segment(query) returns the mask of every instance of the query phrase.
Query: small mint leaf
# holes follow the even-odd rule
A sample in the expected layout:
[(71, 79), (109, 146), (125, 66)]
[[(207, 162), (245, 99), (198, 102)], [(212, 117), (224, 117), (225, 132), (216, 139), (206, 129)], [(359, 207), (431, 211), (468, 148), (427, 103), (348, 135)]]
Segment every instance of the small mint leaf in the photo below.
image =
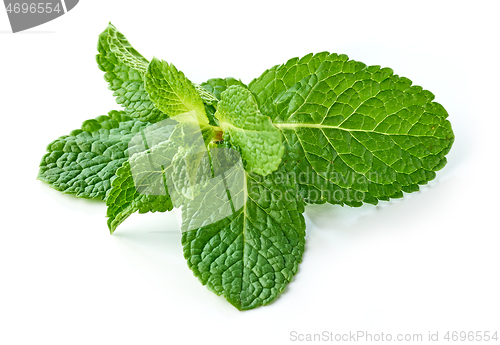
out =
[(153, 58), (148, 67), (145, 77), (145, 87), (151, 99), (155, 104), (157, 108), (170, 117), (178, 116), (187, 113), (194, 112), (200, 124), (208, 124), (209, 121), (206, 115), (203, 101), (192, 82), (188, 80), (182, 72), (177, 70), (175, 66), (164, 61)]
[(245, 168), (250, 172), (254, 172), (262, 175), (266, 175), (277, 169), (280, 163), (284, 151), (284, 147), (282, 143), (280, 131), (273, 125), (269, 117), (261, 114), (256, 101), (253, 95), (247, 88), (234, 84), (221, 93), (221, 100), (218, 104), (218, 108), (215, 117), (219, 120), (219, 124), (225, 134), (230, 136), (231, 143), (239, 147), (243, 158), (245, 162)]

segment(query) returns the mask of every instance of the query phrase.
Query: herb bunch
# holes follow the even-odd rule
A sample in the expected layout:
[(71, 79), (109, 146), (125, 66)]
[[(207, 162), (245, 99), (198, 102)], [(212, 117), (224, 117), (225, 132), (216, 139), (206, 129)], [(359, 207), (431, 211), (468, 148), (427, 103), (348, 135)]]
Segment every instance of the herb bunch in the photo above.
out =
[(182, 244), (188, 265), (203, 284), (218, 295), (222, 295), (240, 311), (269, 304), (281, 293), (297, 271), (305, 248), (304, 205), (328, 203), (355, 207), (401, 197), (435, 178), (436, 172), (444, 166), (454, 138), (446, 110), (435, 101), (432, 93), (393, 73), (392, 69), (365, 65), (346, 56), (324, 52), (291, 59), (266, 71), (247, 85), (234, 78), (214, 78), (199, 85), (193, 83), (170, 63), (154, 58), (148, 62), (113, 25), (109, 24), (98, 40), (97, 63), (122, 109), (83, 122), (82, 127), (50, 143), (40, 165), (38, 178), (60, 191), (85, 198), (100, 199), (106, 202), (108, 223), (111, 234), (131, 213), (166, 212), (178, 206), (182, 211)]

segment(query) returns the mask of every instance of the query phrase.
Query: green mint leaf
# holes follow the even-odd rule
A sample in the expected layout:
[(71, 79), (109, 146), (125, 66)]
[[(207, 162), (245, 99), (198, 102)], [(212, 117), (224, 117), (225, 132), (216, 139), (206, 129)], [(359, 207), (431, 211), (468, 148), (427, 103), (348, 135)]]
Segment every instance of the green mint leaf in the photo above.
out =
[(207, 118), (209, 119), (209, 123), (210, 125), (218, 127), (219, 125), (219, 123), (215, 116), (216, 108), (216, 106), (214, 105), (207, 104), (205, 103), (204, 105)]
[(147, 127), (130, 139), (129, 152), (130, 158), (116, 171), (116, 177), (112, 180), (111, 187), (106, 199), (109, 232), (113, 233), (120, 224), (132, 214), (138, 211), (142, 213), (171, 211), (174, 206), (164, 178), (165, 170), (169, 168), (171, 159), (178, 151), (179, 145), (171, 139), (175, 125), (160, 122)]
[(104, 78), (109, 83), (109, 89), (113, 90), (118, 104), (122, 105), (131, 116), (137, 117), (144, 121), (152, 122), (156, 122), (166, 117), (160, 110), (156, 109), (155, 105), (150, 99), (145, 89), (143, 79), (149, 62), (133, 48), (122, 33), (121, 33), (110, 23), (108, 27), (100, 34), (98, 42), (98, 53), (96, 56), (96, 60), (100, 69), (105, 72)]
[(182, 196), (185, 200), (191, 200), (200, 194), (202, 189), (208, 182), (211, 176), (211, 166), (209, 162), (209, 157), (206, 152), (198, 149), (186, 148), (180, 148), (176, 155), (173, 157), (172, 164), (171, 174), (170, 178), (175, 189), (178, 195)]
[(103, 115), (91, 120), (83, 122), (81, 129), (75, 130), (68, 135), (62, 136), (51, 143), (47, 147), (48, 152), (41, 160), (38, 179), (47, 183), (55, 189), (64, 193), (72, 193), (79, 197), (104, 199), (111, 186), (111, 180), (117, 170), (128, 158), (128, 145), (131, 138), (148, 124), (137, 119), (133, 119), (121, 111), (110, 111), (107, 116)]
[(179, 206), (188, 200), (192, 200), (195, 196), (199, 195), (203, 188), (208, 182), (212, 175), (212, 168), (209, 155), (207, 153), (207, 147), (215, 134), (211, 126), (204, 126), (200, 128), (199, 124), (191, 123), (180, 123), (177, 127), (172, 135), (171, 141), (177, 144), (179, 148), (172, 160), (171, 165), (167, 170), (165, 176), (170, 188), (176, 189), (174, 195), (179, 196), (179, 200), (175, 204)]
[(209, 105), (216, 106), (219, 100), (219, 99), (206, 89), (200, 85), (196, 84), (193, 84), (195, 88), (202, 100), (204, 104)]
[(249, 88), (256, 96), (262, 113), (270, 117), (283, 134), (285, 147), (284, 163), (287, 171), (295, 174), (302, 193), (309, 203), (345, 204), (358, 207), (364, 202), (375, 204), (380, 200), (402, 197), (402, 192), (412, 192), (435, 177), (435, 172), (446, 164), (445, 156), (450, 150), (454, 137), (446, 110), (439, 104), (433, 101), (434, 95), (418, 86), (412, 86), (409, 79), (395, 75), (391, 69), (378, 66), (367, 66), (360, 62), (350, 60), (344, 55), (322, 53), (289, 60), (287, 63), (272, 68), (250, 83)]
[[(247, 86), (240, 81), (233, 78), (224, 78), (226, 79), (218, 78), (214, 78), (207, 81), (201, 84), (201, 87), (207, 92), (218, 100), (220, 100), (221, 94), (224, 91), (230, 86), (235, 85), (239, 85), (245, 87)], [(205, 104), (206, 111), (211, 124), (215, 126), (219, 126), (219, 122), (215, 117), (217, 103), (212, 103), (209, 105)], [(202, 94), (201, 90), (199, 94)]]
[[(173, 204), (167, 189), (164, 188), (165, 193), (163, 195), (147, 194), (143, 191), (139, 192), (134, 182), (129, 160), (125, 161), (121, 167), (116, 171), (116, 176), (112, 181), (109, 193), (106, 199), (108, 223), (108, 228), (112, 234), (122, 222), (132, 214), (138, 211), (139, 213), (156, 212), (164, 212), (173, 210)], [(160, 172), (156, 171), (150, 171), (150, 178), (154, 185), (157, 181), (161, 181), (162, 175), (161, 169)], [(132, 156), (131, 160), (135, 159)]]
[(200, 85), (196, 84), (193, 84), (204, 103), (206, 115), (209, 120), (209, 124), (215, 126), (219, 126), (218, 120), (214, 117), (216, 110), (219, 99), (215, 97), (212, 93), (208, 91)]
[[(304, 205), (301, 196), (297, 197), (297, 192), (292, 181), (280, 181), (283, 171), (278, 171), (265, 176), (242, 171), (244, 185), (241, 193), (231, 193), (233, 198), (224, 200), (223, 194), (214, 182), (213, 189), (220, 192), (211, 192), (207, 190), (194, 200), (183, 206), (182, 239), (184, 254), (189, 266), (204, 285), (218, 295), (222, 295), (239, 310), (246, 310), (269, 304), (281, 293), (297, 271), (304, 251), (305, 239)], [(225, 212), (224, 209), (234, 210), (232, 214), (214, 222), (214, 215)], [(236, 185), (229, 177), (225, 185)]]
[(234, 78), (213, 78), (201, 84), (201, 88), (202, 87), (212, 94), (218, 99), (221, 100), (221, 93), (229, 87), (233, 85), (238, 85), (244, 87), (248, 87), (242, 82)]
[(110, 23), (108, 27), (108, 42), (111, 52), (113, 52), (117, 60), (123, 64), (137, 71), (142, 75), (146, 72), (149, 61), (142, 56), (138, 51), (133, 48), (124, 35), (120, 32)]
[(122, 222), (133, 213), (160, 212), (170, 211), (175, 206), (179, 206), (188, 198), (192, 198), (194, 189), (199, 188), (200, 181), (196, 169), (199, 165), (199, 160), (194, 160), (190, 158), (206, 150), (206, 146), (211, 140), (213, 133), (211, 126), (200, 127), (195, 121), (178, 122), (173, 118), (148, 126), (130, 140), (128, 153), (132, 156), (118, 170), (111, 184), (111, 188), (106, 198), (108, 226), (112, 234)]
[(242, 156), (245, 162), (245, 166), (248, 171), (257, 173), (262, 175), (266, 175), (277, 169), (280, 163), (284, 151), (284, 147), (282, 143), (280, 131), (273, 125), (269, 117), (261, 114), (257, 103), (252, 93), (245, 87), (238, 85), (233, 85), (221, 93), (221, 99), (218, 104), (218, 108), (215, 117), (219, 120), (219, 124), (225, 135), (229, 135), (231, 143), (240, 148)]
[(178, 116), (187, 113), (194, 112), (200, 124), (208, 124), (209, 122), (205, 112), (203, 101), (192, 82), (187, 79), (183, 73), (177, 70), (173, 64), (153, 58), (148, 67), (145, 77), (145, 87), (151, 99), (155, 104), (157, 108), (170, 117)]

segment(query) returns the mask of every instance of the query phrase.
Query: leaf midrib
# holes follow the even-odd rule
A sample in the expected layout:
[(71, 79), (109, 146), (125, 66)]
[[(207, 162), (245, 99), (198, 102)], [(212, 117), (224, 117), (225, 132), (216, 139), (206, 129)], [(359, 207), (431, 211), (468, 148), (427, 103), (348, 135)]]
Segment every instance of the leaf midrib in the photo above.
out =
[(414, 137), (431, 137), (441, 139), (447, 139), (445, 138), (440, 138), (429, 134), (425, 135), (421, 135), (405, 133), (389, 133), (378, 131), (373, 130), (355, 129), (351, 129), (338, 126), (318, 124), (296, 123), (273, 123), (279, 130), (288, 129), (293, 130), (297, 128), (314, 128), (322, 130), (323, 129), (336, 129), (351, 132), (360, 132), (373, 133), (385, 135), (413, 136)]

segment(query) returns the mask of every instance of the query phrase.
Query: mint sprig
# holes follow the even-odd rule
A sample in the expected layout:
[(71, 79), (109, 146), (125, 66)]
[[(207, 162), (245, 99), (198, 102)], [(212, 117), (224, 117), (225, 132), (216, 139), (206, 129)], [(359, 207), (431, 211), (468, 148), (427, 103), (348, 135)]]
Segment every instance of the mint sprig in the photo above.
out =
[(412, 192), (436, 177), (436, 172), (444, 166), (455, 137), (447, 113), (430, 92), (412, 84), (409, 79), (395, 75), (391, 69), (365, 65), (342, 55), (326, 53), (310, 54), (270, 68), (248, 85), (234, 78), (215, 78), (199, 85), (193, 83), (170, 63), (154, 58), (149, 61), (136, 51), (122, 34), (111, 23), (99, 37), (96, 60), (122, 109), (84, 122), (81, 128), (57, 139), (49, 145), (40, 165), (38, 178), (65, 193), (74, 193), (77, 197), (98, 198), (106, 202), (109, 228), (112, 234), (131, 213), (166, 212), (176, 207), (182, 210), (182, 244), (188, 265), (203, 284), (242, 311), (268, 304), (278, 297), (297, 272), (305, 247), (305, 224), (303, 214), (306, 203), (326, 203), (354, 206), (402, 197), (404, 192)]

